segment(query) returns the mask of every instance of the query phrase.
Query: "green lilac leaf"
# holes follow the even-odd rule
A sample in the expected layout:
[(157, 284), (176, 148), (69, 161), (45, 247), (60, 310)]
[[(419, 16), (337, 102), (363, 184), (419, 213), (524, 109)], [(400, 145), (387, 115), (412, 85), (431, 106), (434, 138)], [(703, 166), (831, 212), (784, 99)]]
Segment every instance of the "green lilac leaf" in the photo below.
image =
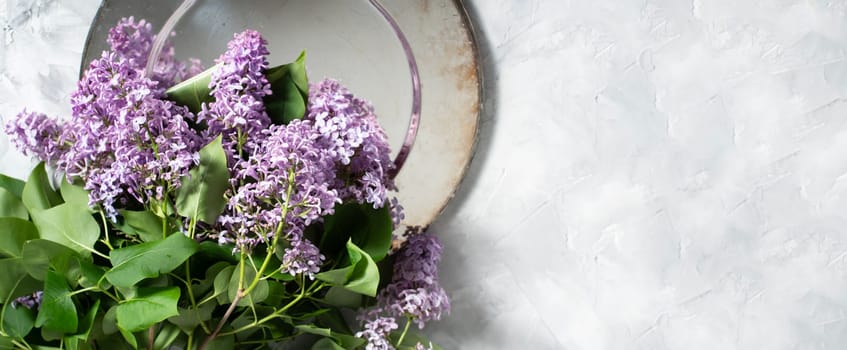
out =
[(27, 336), (34, 327), (35, 318), (35, 314), (33, 311), (26, 307), (21, 306), (15, 307), (8, 305), (4, 307), (2, 328), (7, 335), (14, 338), (21, 339)]
[(369, 296), (375, 296), (379, 283), (379, 271), (377, 265), (368, 254), (357, 246), (352, 241), (348, 240), (346, 247), (350, 262), (350, 266), (321, 273), (315, 276), (318, 279), (336, 285), (342, 286), (349, 291)]
[(42, 302), (35, 322), (35, 326), (60, 333), (69, 334), (76, 332), (79, 321), (76, 308), (71, 298), (68, 284), (63, 275), (54, 271), (48, 271), (45, 280)]
[(361, 338), (351, 335), (338, 333), (334, 331), (333, 334), (335, 338), (339, 341), (340, 345), (346, 349), (357, 349), (365, 344), (365, 340)]
[(3, 188), (0, 188), (0, 218), (11, 217), (28, 220), (29, 215), (27, 210), (20, 198), (11, 192)]
[[(318, 335), (324, 337), (324, 339), (331, 339), (333, 344), (335, 344), (340, 349), (355, 349), (361, 346), (366, 342), (363, 339), (354, 337), (350, 335), (336, 332), (328, 328), (324, 328), (308, 324), (310, 325), (298, 325), (294, 328), (302, 333)], [(337, 349), (332, 347), (327, 348), (320, 348), (323, 349)], [(329, 346), (329, 344), (325, 344), (321, 346)]]
[(324, 298), (324, 300), (327, 304), (340, 307), (357, 308), (361, 306), (363, 300), (362, 295), (347, 290), (341, 286), (335, 285), (330, 288)]
[(344, 286), (347, 290), (370, 296), (375, 298), (378, 287), (380, 275), (377, 265), (367, 252), (362, 250), (351, 241), (347, 243), (348, 253), (350, 257), (351, 261), (357, 261), (352, 266), (354, 267)]
[(29, 275), (38, 280), (45, 280), (48, 270), (61, 271), (69, 271), (75, 259), (79, 257), (77, 253), (71, 249), (61, 244), (56, 243), (52, 241), (41, 239), (27, 241), (23, 246), (22, 251), (23, 262), (26, 270)]
[[(261, 280), (251, 292), (240, 300), (237, 306), (247, 306), (259, 303), (267, 299), (269, 293), (269, 289), (267, 280)], [(229, 302), (230, 301), (234, 300), (239, 286), (240, 273), (232, 273), (227, 290)], [(244, 272), (245, 290), (250, 282), (253, 281), (256, 275), (256, 271), (251, 267), (245, 267)]]
[[(214, 287), (214, 280), (218, 273), (230, 265), (230, 263), (224, 261), (220, 261), (213, 264), (207, 268), (204, 274), (205, 278), (192, 284), (192, 288), (194, 295), (202, 295), (204, 294)], [(208, 264), (208, 263), (201, 265), (192, 265), (192, 270), (205, 268)], [(192, 258), (192, 262), (196, 262), (199, 252)], [(198, 277), (194, 277), (195, 281), (197, 281)]]
[(18, 218), (8, 217), (0, 218), (0, 227), (4, 228), (5, 232), (0, 235), (0, 254), (12, 257), (20, 257), (24, 245), (28, 240), (38, 239), (38, 233), (34, 224), (27, 220)]
[(118, 332), (116, 317), (116, 313), (118, 305), (113, 305), (115, 306), (110, 307), (105, 314), (101, 323), (102, 332), (106, 335), (114, 334), (114, 333)]
[(102, 278), (106, 271), (104, 267), (95, 264), (87, 260), (77, 257), (71, 261), (69, 271), (69, 280), (71, 276), (82, 288), (88, 288), (98, 286), (102, 289), (107, 289), (112, 286)]
[(129, 331), (127, 331), (119, 327), (118, 326), (118, 330), (121, 335), (129, 346), (133, 349), (138, 349), (138, 343), (136, 337)]
[[(341, 311), (341, 308), (331, 308), (329, 311), (316, 317), (316, 324), (322, 327), (329, 328), (337, 335), (340, 334), (352, 334), (352, 331), (347, 323)], [(341, 345), (344, 345), (343, 341)]]
[(201, 109), (202, 104), (214, 101), (209, 85), (211, 81), (211, 77), (213, 72), (221, 66), (215, 65), (196, 75), (177, 84), (166, 91), (167, 97), (179, 105), (187, 107), (193, 113), (198, 113)]
[(117, 306), (116, 311), (116, 319), (119, 330), (130, 333), (146, 329), (152, 325), (165, 320), (170, 317), (178, 315), (177, 305), (180, 295), (180, 289), (177, 287), (170, 287), (166, 288), (139, 288), (138, 293), (136, 296)]
[(331, 329), (327, 328), (323, 328), (312, 325), (298, 325), (294, 328), (303, 333), (317, 335), (325, 337), (332, 337), (332, 333)]
[(233, 253), (233, 245), (221, 245), (216, 242), (207, 240), (200, 243), (199, 245), (198, 256), (204, 258), (209, 259), (209, 261), (223, 262), (238, 263), (238, 258)]
[(294, 62), (268, 69), (265, 74), (271, 86), (272, 94), (264, 98), (264, 103), (268, 114), (274, 124), (286, 124), (295, 119), (302, 119), (305, 115), (309, 93), (309, 86), (305, 63), (306, 54), (303, 50)]
[(345, 350), (345, 348), (336, 343), (333, 339), (329, 338), (322, 338), (313, 344), (310, 350)]
[(182, 216), (188, 218), (195, 218), (206, 223), (214, 224), (218, 216), (223, 212), (226, 202), (223, 196), (229, 185), (229, 172), (227, 166), (227, 158), (222, 146), (222, 139), (220, 135), (210, 143), (202, 148), (199, 153), (200, 162), (198, 167), (192, 168), (188, 174), (181, 179), (181, 186), (177, 193), (176, 208), (178, 213)]
[(158, 276), (171, 271), (178, 267), (197, 251), (198, 246), (196, 242), (180, 233), (174, 233), (163, 240), (139, 244), (110, 251), (110, 257), (113, 267), (105, 275), (106, 279), (115, 286), (130, 287), (144, 279)]
[(339, 285), (343, 285), (347, 280), (352, 270), (352, 266), (349, 266), (341, 268), (323, 272), (316, 275), (316, 279), (327, 282), (334, 286)]
[(213, 312), (216, 306), (216, 304), (210, 302), (199, 306), (197, 309), (189, 308), (178, 308), (179, 315), (167, 318), (168, 321), (183, 331), (190, 332), (203, 322), (210, 320)]
[(100, 235), (100, 228), (96, 221), (90, 214), (87, 206), (82, 207), (73, 205), (69, 203), (65, 203), (46, 210), (31, 211), (33, 221), (38, 229), (41, 238), (49, 240), (66, 246), (86, 256), (91, 252)]
[(213, 284), (214, 288), (214, 292), (220, 305), (231, 303), (232, 300), (229, 296), (229, 290), (230, 281), (235, 271), (235, 266), (228, 266), (219, 272), (215, 278)]
[(21, 198), (22, 196), (23, 190), (25, 186), (25, 182), (19, 179), (13, 178), (6, 175), (0, 174), (0, 187), (8, 191), (16, 196), (16, 197)]
[(21, 199), (30, 212), (48, 209), (63, 203), (58, 193), (52, 188), (43, 162), (41, 162), (33, 169), (22, 191)]
[(162, 218), (150, 211), (140, 211), (120, 210), (119, 213), (123, 219), (117, 228), (127, 234), (137, 236), (144, 242), (152, 242), (162, 239)]
[(181, 333), (180, 329), (173, 325), (168, 324), (164, 324), (164, 326), (158, 331), (152, 347), (154, 349), (171, 349), (171, 345), (177, 340)]
[(84, 344), (88, 340), (93, 328), (95, 320), (100, 304), (100, 300), (97, 299), (80, 322), (78, 330), (76, 334), (64, 338), (64, 344), (69, 349), (76, 349), (80, 348), (80, 344)]
[(389, 208), (385, 206), (375, 210), (370, 204), (346, 203), (335, 207), (334, 214), (324, 218), (324, 233), (321, 239), (320, 247), (322, 252), (331, 256), (338, 254), (345, 246), (346, 242), (350, 239), (359, 247), (370, 255), (375, 262), (383, 260), (390, 249), (392, 238), (393, 226)]
[(16, 347), (13, 342), (13, 339), (10, 338), (5, 336), (0, 335), (0, 350), (14, 350)]
[(73, 184), (67, 181), (66, 177), (63, 176), (60, 188), (60, 193), (62, 198), (65, 203), (92, 211), (89, 206), (89, 192), (83, 188), (83, 186), (77, 184)]
[(272, 122), (278, 125), (287, 124), (293, 120), (302, 119), (305, 115), (307, 106), (306, 102), (298, 91), (294, 82), (285, 78), (276, 87), (271, 89), (274, 91), (275, 100), (266, 101), (266, 111)]
[(43, 284), (29, 276), (27, 272), (22, 258), (8, 258), (6, 259), (0, 259), (0, 271), (4, 272), (0, 274), (0, 303), (4, 303), (21, 296), (30, 294), (43, 288)]

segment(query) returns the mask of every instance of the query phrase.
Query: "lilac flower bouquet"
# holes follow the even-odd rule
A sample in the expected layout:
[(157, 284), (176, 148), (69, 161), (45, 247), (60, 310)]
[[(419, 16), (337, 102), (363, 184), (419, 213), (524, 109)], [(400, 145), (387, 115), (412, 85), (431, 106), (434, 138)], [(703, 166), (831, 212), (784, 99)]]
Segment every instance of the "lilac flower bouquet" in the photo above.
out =
[(403, 217), (402, 207), (389, 193), (396, 190), (387, 140), (370, 104), (331, 79), (309, 84), (302, 53), (293, 63), (270, 68), (266, 43), (260, 33), (249, 30), (236, 34), (214, 66), (204, 71), (200, 60), (176, 61), (173, 47), (166, 45), (149, 75), (145, 69), (155, 36), (149, 23), (128, 18), (120, 21), (107, 38), (112, 49), (91, 63), (71, 97), (73, 115), (63, 121), (25, 110), (4, 127), (19, 149), (40, 160), (26, 182), (0, 175), (0, 263), (0, 348), (43, 349), (223, 349), (276, 347), (323, 349), (432, 349), (438, 346), (408, 331), (413, 323), (419, 328), (449, 312), (450, 304), (437, 279), (441, 245), (435, 237), (412, 230), (400, 236), (392, 234)]

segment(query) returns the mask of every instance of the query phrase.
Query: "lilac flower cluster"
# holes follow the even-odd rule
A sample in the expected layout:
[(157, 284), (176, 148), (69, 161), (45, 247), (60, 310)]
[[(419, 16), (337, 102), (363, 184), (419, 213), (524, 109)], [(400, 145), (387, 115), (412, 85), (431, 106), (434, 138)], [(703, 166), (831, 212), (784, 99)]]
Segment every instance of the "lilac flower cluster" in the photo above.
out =
[(323, 216), (332, 213), (335, 205), (341, 202), (336, 191), (328, 187), (335, 177), (334, 163), (327, 153), (315, 144), (318, 135), (309, 121), (296, 120), (286, 125), (274, 125), (265, 131), (265, 140), (253, 152), (247, 160), (238, 162), (232, 182), (240, 184), (229, 199), (227, 212), (218, 219), (225, 229), (221, 234), (221, 241), (234, 241), (238, 249), (249, 250), (261, 243), (265, 243), (275, 235), (282, 233), (291, 246), (284, 251), (283, 271), (293, 274), (307, 273), (310, 277), (317, 273), (324, 258), (313, 244), (302, 236), (303, 229)]
[(439, 283), (437, 265), (440, 260), (442, 247), (437, 238), (427, 234), (419, 234), (409, 237), (404, 247), (397, 253), (392, 282), (381, 292), (380, 297), (382, 305), (395, 315), (404, 315), (412, 318), (419, 328), (423, 328), (428, 321), (440, 319), (443, 313), (449, 312), (450, 308), (449, 299)]
[(398, 329), (398, 325), (394, 317), (385, 317), (381, 316), (377, 313), (370, 313), (366, 316), (359, 319), (363, 322), (363, 329), (355, 334), (354, 336), (367, 340), (365, 350), (395, 350), (389, 340), (389, 336), (392, 331)]
[(114, 201), (127, 201), (127, 194), (143, 204), (147, 199), (162, 201), (166, 193), (179, 187), (179, 180), (198, 159), (199, 140), (185, 120), (192, 117), (186, 109), (166, 100), (162, 89), (157, 88), (157, 83), (142, 76), (139, 68), (134, 66), (131, 61), (114, 54), (104, 54), (101, 58), (92, 62), (71, 98), (73, 109), (73, 117), (65, 126), (61, 141), (71, 145), (56, 165), (70, 177), (80, 177), (89, 191), (92, 205), (99, 204), (113, 218), (115, 214)]
[(393, 182), (388, 175), (394, 166), (389, 157), (390, 153), (386, 135), (379, 125), (372, 106), (366, 101), (356, 97), (348, 90), (335, 80), (326, 79), (311, 86), (310, 91), (306, 119), (314, 122), (315, 127), (320, 133), (319, 143), (328, 150), (333, 158), (349, 175), (349, 179), (339, 178), (335, 185), (342, 199), (371, 204), (377, 209), (385, 204), (388, 190), (396, 189)]
[[(438, 272), (437, 267), (443, 248), (436, 237), (428, 234), (414, 234), (407, 239), (404, 246), (396, 253), (392, 282), (383, 289), (378, 296), (378, 306), (364, 314), (364, 327), (380, 318), (407, 318), (418, 325), (422, 329), (428, 321), (439, 320), (444, 313), (449, 313), (450, 307), (449, 299), (438, 281)], [(381, 346), (383, 340), (376, 339), (372, 334), (361, 333), (356, 335), (367, 340), (369, 345)], [(384, 349), (379, 346), (374, 349)]]
[(198, 60), (192, 60), (189, 68), (174, 59), (173, 48), (167, 45), (150, 80), (142, 74), (154, 38), (151, 25), (143, 20), (136, 21), (132, 17), (123, 19), (109, 32), (108, 41), (113, 49), (92, 62), (71, 96), (72, 118), (63, 124), (44, 115), (24, 111), (6, 125), (6, 132), (10, 134), (19, 149), (44, 161), (66, 174), (69, 179), (80, 178), (90, 192), (90, 206), (102, 208), (113, 221), (117, 215), (116, 205), (124, 205), (133, 200), (142, 203), (165, 200), (168, 192), (180, 187), (179, 180), (198, 159), (199, 138), (185, 120), (194, 118), (187, 110), (165, 99), (164, 88), (192, 73), (202, 69)]
[(203, 133), (204, 139), (211, 140), (219, 135), (223, 136), (223, 143), (231, 164), (243, 155), (252, 153), (260, 145), (263, 132), (271, 123), (263, 103), (263, 97), (271, 94), (270, 85), (263, 72), (269, 67), (266, 57), (269, 53), (266, 40), (257, 32), (250, 29), (235, 35), (234, 39), (229, 42), (227, 51), (218, 59), (218, 67), (212, 74), (210, 85), (215, 101), (202, 106), (202, 111), (197, 114), (197, 122), (205, 126)]
[(33, 309), (39, 307), (42, 301), (43, 295), (43, 291), (37, 291), (29, 295), (25, 295), (17, 298), (10, 304), (14, 307), (23, 306), (29, 309)]
[(166, 193), (179, 187), (179, 180), (197, 160), (198, 138), (184, 120), (190, 114), (186, 109), (166, 100), (162, 89), (157, 88), (158, 83), (143, 77), (140, 70), (132, 60), (113, 53), (105, 53), (98, 59), (93, 61), (71, 96), (73, 117), (62, 125), (39, 114), (24, 112), (6, 126), (6, 131), (12, 135), (18, 147), (64, 172), (69, 179), (80, 178), (90, 192), (90, 206), (102, 208), (113, 220), (117, 214), (116, 203), (124, 204), (132, 199), (144, 204), (149, 200), (163, 201)]
[[(155, 36), (151, 24), (142, 19), (136, 22), (134, 17), (122, 18), (116, 26), (110, 29), (107, 41), (110, 45), (113, 52), (131, 62), (131, 64), (139, 68), (145, 68)], [(159, 88), (165, 88), (203, 71), (203, 67), (200, 61), (196, 59), (189, 59), (188, 63), (180, 61), (175, 58), (175, 51), (173, 46), (170, 42), (166, 42), (159, 57), (158, 61), (153, 70), (151, 79), (159, 83)]]
[(5, 132), (9, 135), (13, 135), (12, 140), (16, 147), (24, 153), (47, 161), (50, 163), (55, 163), (62, 153), (65, 147), (58, 142), (61, 132), (61, 128), (57, 121), (48, 117), (41, 113), (29, 112), (25, 110), (18, 114), (16, 118), (12, 120), (6, 125)]

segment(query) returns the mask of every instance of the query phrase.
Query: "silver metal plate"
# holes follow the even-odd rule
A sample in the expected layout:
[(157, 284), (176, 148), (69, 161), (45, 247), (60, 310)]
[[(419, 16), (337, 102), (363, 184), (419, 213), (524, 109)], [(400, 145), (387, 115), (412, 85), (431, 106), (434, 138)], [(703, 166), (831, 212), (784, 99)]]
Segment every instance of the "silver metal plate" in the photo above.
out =
[[(277, 1), (263, 0), (199, 0), (177, 26), (172, 41), (180, 58), (197, 57), (209, 66), (225, 49), (233, 34), (249, 28), (261, 31), (269, 43), (271, 65), (283, 64), (295, 59), (301, 50), (307, 50), (307, 70), (312, 81), (328, 77), (338, 79), (354, 93), (372, 102), (395, 152), (399, 149), (406, 131), (411, 103), (411, 85), (407, 62), (399, 42), (387, 23), (366, 0)], [(411, 44), (420, 68), (423, 98), (421, 124), (416, 143), (397, 180), (400, 191), (397, 196), (406, 209), (405, 226), (425, 226), (433, 222), (453, 196), (463, 177), (473, 154), (479, 120), (481, 81), (472, 26), (460, 1), (446, 0), (390, 0), (384, 4), (398, 22)], [(157, 31), (180, 2), (171, 0), (140, 1), (132, 0), (104, 0), (92, 24), (83, 55), (82, 69), (108, 47), (105, 41), (108, 31), (122, 17), (146, 18)]]

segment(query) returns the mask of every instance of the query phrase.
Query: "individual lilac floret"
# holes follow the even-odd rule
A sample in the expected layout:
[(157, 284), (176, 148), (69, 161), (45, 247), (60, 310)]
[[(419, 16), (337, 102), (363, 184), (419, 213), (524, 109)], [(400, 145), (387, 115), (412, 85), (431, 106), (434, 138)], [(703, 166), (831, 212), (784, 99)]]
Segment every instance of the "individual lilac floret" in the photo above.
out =
[(202, 111), (197, 114), (197, 122), (205, 126), (204, 137), (209, 140), (223, 134), (223, 144), (232, 166), (237, 158), (253, 152), (261, 142), (262, 133), (271, 123), (263, 103), (263, 97), (271, 94), (270, 85), (263, 72), (269, 67), (266, 57), (269, 53), (266, 42), (257, 31), (247, 30), (235, 35), (234, 39), (229, 42), (227, 51), (218, 59), (218, 68), (213, 71), (209, 87), (216, 101), (202, 105)]
[(363, 329), (354, 335), (367, 341), (365, 350), (393, 350), (395, 349), (390, 342), (389, 337), (390, 333), (398, 328), (395, 318), (380, 316), (376, 313), (372, 312), (361, 318)]
[(426, 346), (419, 342), (416, 345), (415, 350), (433, 350), (434, 348), (432, 343), (431, 342)]
[(306, 118), (313, 121), (321, 136), (320, 141), (349, 176), (349, 179), (340, 179), (334, 185), (343, 199), (372, 204), (376, 209), (385, 205), (388, 190), (395, 189), (394, 182), (388, 177), (394, 166), (390, 159), (390, 152), (386, 134), (379, 124), (371, 106), (367, 101), (356, 97), (336, 81), (328, 79), (311, 85)]
[(37, 291), (32, 294), (19, 297), (12, 301), (11, 305), (14, 307), (23, 306), (29, 309), (33, 309), (39, 307), (42, 301), (43, 295), (43, 291)]
[(255, 245), (266, 242), (276, 234), (281, 233), (292, 243), (300, 240), (303, 228), (327, 215), (332, 213), (335, 205), (340, 202), (336, 191), (327, 186), (335, 179), (335, 169), (331, 157), (314, 143), (318, 135), (308, 121), (296, 120), (286, 125), (274, 125), (265, 131), (265, 141), (254, 150), (248, 160), (238, 163), (232, 180), (234, 184), (240, 184), (235, 192), (229, 194), (227, 210), (219, 219), (224, 229), (218, 241), (235, 242), (237, 249), (251, 250)]
[(197, 160), (198, 138), (184, 120), (190, 114), (186, 109), (164, 99), (163, 91), (156, 88), (157, 83), (143, 77), (130, 61), (115, 54), (104, 53), (99, 59), (93, 61), (71, 96), (73, 116), (63, 127), (60, 143), (68, 147), (57, 161), (57, 168), (66, 173), (69, 178), (80, 177), (85, 183), (85, 188), (90, 191), (90, 203), (93, 207), (100, 206), (113, 220), (117, 213), (115, 204), (123, 204), (132, 198), (143, 204), (153, 200), (162, 201), (165, 194), (179, 187), (179, 180)]
[(307, 239), (302, 237), (298, 240), (291, 242), (291, 246), (285, 249), (282, 264), (281, 271), (295, 276), (300, 274), (304, 274), (314, 280), (314, 275), (320, 272), (320, 267), (325, 259), (316, 246)]
[[(120, 19), (116, 26), (110, 29), (107, 41), (110, 45), (113, 52), (131, 62), (130, 64), (139, 69), (145, 68), (155, 37), (151, 24), (142, 19), (136, 22), (134, 17)], [(167, 88), (187, 78), (197, 74), (203, 70), (199, 60), (190, 58), (188, 64), (175, 58), (175, 51), (172, 45), (168, 40), (163, 47), (157, 63), (154, 67), (151, 79), (159, 83), (158, 88)]]
[(28, 112), (25, 110), (18, 114), (16, 118), (8, 122), (5, 127), (5, 132), (12, 137), (12, 141), (19, 150), (25, 154), (33, 156), (43, 160), (51, 165), (55, 164), (62, 152), (64, 147), (59, 144), (58, 140), (61, 134), (61, 127), (55, 119), (52, 119), (41, 113)]

